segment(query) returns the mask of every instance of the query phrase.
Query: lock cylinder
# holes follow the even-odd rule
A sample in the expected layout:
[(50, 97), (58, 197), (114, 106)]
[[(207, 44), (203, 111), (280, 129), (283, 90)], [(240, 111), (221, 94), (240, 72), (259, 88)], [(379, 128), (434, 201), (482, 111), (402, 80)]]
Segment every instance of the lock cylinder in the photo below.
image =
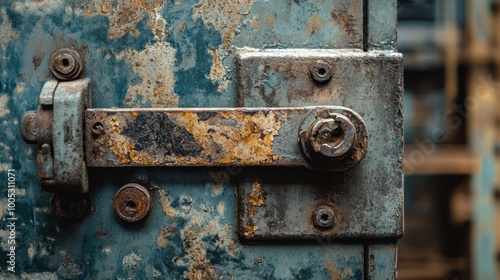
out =
[(365, 124), (363, 120), (357, 113), (350, 109), (344, 107), (335, 109), (329, 108), (316, 108), (309, 112), (301, 123), (299, 131), (299, 141), (301, 149), (311, 168), (326, 171), (342, 171), (350, 169), (359, 163), (365, 156), (368, 143), (368, 138)]

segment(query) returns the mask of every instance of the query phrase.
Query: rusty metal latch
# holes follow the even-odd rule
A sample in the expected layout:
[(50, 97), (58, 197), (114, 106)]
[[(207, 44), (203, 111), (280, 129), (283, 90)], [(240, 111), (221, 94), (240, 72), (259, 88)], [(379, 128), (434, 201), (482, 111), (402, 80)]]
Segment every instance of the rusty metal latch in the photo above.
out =
[(66, 82), (49, 81), (45, 85), (40, 96), (40, 106), (38, 110), (25, 113), (22, 120), (22, 136), (29, 143), (37, 143), (39, 147), (37, 163), (42, 186), (45, 190), (55, 192), (84, 192), (88, 190), (87, 167), (166, 166), (222, 166), (226, 165), (245, 166), (304, 166), (313, 170), (330, 171), (342, 171), (353, 167), (364, 157), (368, 143), (365, 123), (359, 115), (348, 107), (332, 106), (275, 108), (149, 109), (87, 109), (89, 79)]

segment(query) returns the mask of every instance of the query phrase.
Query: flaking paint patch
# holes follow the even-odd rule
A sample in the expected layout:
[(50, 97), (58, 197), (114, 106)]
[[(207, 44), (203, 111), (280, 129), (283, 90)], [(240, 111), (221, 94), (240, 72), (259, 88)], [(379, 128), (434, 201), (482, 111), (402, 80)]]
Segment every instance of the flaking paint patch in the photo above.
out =
[(10, 111), (7, 106), (8, 98), (8, 96), (6, 95), (1, 95), (0, 98), (0, 118), (1, 118), (5, 116), (10, 113)]
[(210, 78), (214, 83), (218, 83), (219, 85), (217, 89), (218, 92), (222, 92), (226, 90), (229, 84), (229, 77), (226, 75), (226, 71), (223, 65), (222, 60), (221, 51), (223, 50), (208, 50), (209, 54), (213, 56), (212, 62), (212, 66), (210, 72)]
[(131, 253), (123, 257), (122, 261), (122, 265), (125, 267), (130, 268), (134, 268), (138, 266), (139, 266), (142, 261), (142, 256), (139, 255), (134, 252)]
[(108, 32), (108, 36), (113, 39), (122, 37), (128, 33), (134, 36), (139, 36), (139, 31), (137, 28), (137, 24), (143, 19), (145, 15), (149, 16), (148, 25), (155, 37), (155, 41), (161, 41), (167, 36), (166, 25), (166, 20), (162, 17), (161, 12), (164, 6), (164, 1), (154, 0), (136, 0), (132, 1), (128, 0), (90, 0), (81, 8), (76, 10), (77, 15), (93, 16), (98, 15), (107, 16), (110, 21), (110, 26)]
[[(267, 113), (260, 112), (250, 116), (244, 113), (239, 113), (236, 111), (231, 114), (221, 114), (220, 117), (234, 119), (236, 125), (227, 125), (228, 122), (219, 122), (211, 118), (207, 120), (203, 120), (199, 119), (198, 114), (193, 112), (187, 112), (180, 114), (184, 119), (178, 118), (178, 123), (184, 126), (194, 137), (197, 143), (201, 144), (203, 148), (202, 155), (210, 156), (212, 160), (224, 164), (233, 163), (262, 162), (272, 162), (279, 159), (279, 156), (275, 155), (273, 148), (274, 136), (278, 135), (281, 125), (281, 120), (272, 112)], [(212, 132), (207, 134), (207, 130)]]
[(12, 27), (12, 25), (5, 8), (1, 8), (2, 27), (2, 31), (0, 34), (0, 44), (3, 50), (7, 47), (8, 43), (18, 38), (20, 34), (19, 32), (14, 30)]
[(175, 228), (171, 226), (166, 226), (164, 227), (163, 227), (158, 237), (157, 238), (157, 245), (161, 248), (162, 248), (166, 247), (168, 240), (170, 237), (175, 235)]
[(147, 45), (145, 49), (141, 51), (137, 51), (133, 49), (127, 50), (115, 55), (118, 60), (124, 59), (132, 66), (134, 71), (142, 80), (141, 84), (129, 85), (124, 103), (131, 106), (140, 107), (140, 105), (149, 104), (154, 107), (178, 107), (179, 97), (174, 92), (174, 85), (175, 81), (174, 74), (174, 69), (176, 61), (175, 55), (177, 51), (167, 42), (157, 42), (152, 45)]
[(168, 192), (165, 191), (160, 189), (159, 191), (160, 197), (160, 203), (165, 214), (169, 216), (175, 216), (179, 214), (179, 212), (175, 209), (171, 207), (168, 197)]
[(47, 15), (59, 13), (64, 9), (64, 0), (52, 0), (48, 1), (34, 1), (14, 2), (11, 6), (12, 10), (20, 14), (27, 15), (47, 16)]
[(226, 0), (222, 1), (208, 0), (202, 0), (194, 6), (193, 19), (201, 18), (206, 26), (220, 32), (224, 43), (224, 48), (229, 48), (235, 36), (236, 31), (240, 24), (241, 15), (246, 15), (250, 13), (252, 7), (256, 0)]

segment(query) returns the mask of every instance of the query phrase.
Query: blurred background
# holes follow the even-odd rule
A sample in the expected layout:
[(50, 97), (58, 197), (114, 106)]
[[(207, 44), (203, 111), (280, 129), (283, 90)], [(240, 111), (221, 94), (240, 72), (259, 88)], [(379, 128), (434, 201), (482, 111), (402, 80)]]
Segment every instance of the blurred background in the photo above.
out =
[(500, 222), (497, 213), (500, 209), (500, 184), (498, 176), (500, 153), (499, 140), (500, 110), (500, 51), (500, 0), (399, 0), (398, 5), (398, 30), (399, 50), (404, 54), (405, 68), (405, 234), (400, 242), (398, 275), (399, 279), (498, 279), (500, 252)]

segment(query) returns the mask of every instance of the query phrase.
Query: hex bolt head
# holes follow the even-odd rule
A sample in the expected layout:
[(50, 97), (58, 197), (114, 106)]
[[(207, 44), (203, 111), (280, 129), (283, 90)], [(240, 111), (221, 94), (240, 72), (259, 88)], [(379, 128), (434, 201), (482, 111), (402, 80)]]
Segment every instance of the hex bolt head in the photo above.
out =
[(72, 49), (64, 48), (53, 52), (50, 59), (50, 69), (53, 74), (57, 79), (62, 80), (72, 80), (77, 78), (80, 74), (83, 68), (83, 61), (79, 53)]
[(329, 64), (325, 62), (321, 61), (317, 61), (311, 69), (310, 72), (311, 76), (316, 82), (321, 83), (325, 83), (329, 81), (332, 77), (332, 70)]
[(322, 230), (330, 228), (334, 225), (335, 220), (334, 213), (333, 209), (329, 206), (320, 206), (313, 214), (313, 220), (314, 224), (317, 228)]
[(151, 196), (147, 188), (141, 185), (134, 183), (129, 183), (120, 188), (115, 195), (113, 202), (114, 209), (119, 218), (127, 222), (137, 222), (145, 218), (151, 209), (152, 205)]
[(311, 151), (322, 157), (333, 159), (342, 157), (348, 153), (355, 143), (356, 139), (356, 129), (353, 123), (346, 116), (339, 114), (333, 114), (326, 118), (318, 118), (310, 125), (308, 133), (308, 146), (310, 147)]
[(36, 124), (37, 112), (35, 111), (28, 111), (23, 114), (23, 115), (21, 119), (21, 126), (20, 124), (21, 133), (23, 140), (28, 144), (35, 144), (37, 141), (37, 128)]

